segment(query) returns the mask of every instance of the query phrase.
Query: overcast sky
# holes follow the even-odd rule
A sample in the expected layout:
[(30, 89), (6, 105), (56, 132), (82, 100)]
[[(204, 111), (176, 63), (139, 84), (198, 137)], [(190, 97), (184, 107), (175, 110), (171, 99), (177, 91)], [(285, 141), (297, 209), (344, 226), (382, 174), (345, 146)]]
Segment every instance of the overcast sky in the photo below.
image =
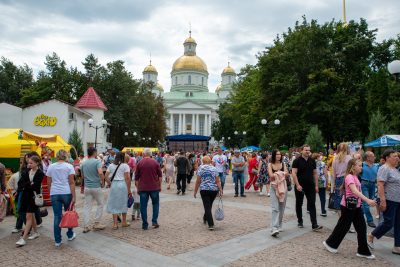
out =
[[(36, 71), (46, 68), (43, 63), (46, 55), (55, 52), (70, 65), (83, 69), (81, 63), (86, 56), (91, 53), (98, 57), (101, 64), (116, 60), (123, 60), (135, 78), (142, 78), (142, 70), (149, 62), (149, 57), (151, 52), (153, 65), (158, 69), (158, 80), (168, 92), (170, 87), (170, 74), (172, 65), (177, 58), (183, 54), (183, 40), (188, 37), (189, 22), (192, 26), (192, 35), (197, 41), (197, 54), (207, 63), (209, 74), (209, 88), (212, 92), (221, 80), (220, 74), (229, 59), (233, 68), (237, 71), (245, 65), (256, 63), (255, 54), (264, 49), (266, 45), (271, 44), (276, 35), (285, 31), (304, 15), (309, 19), (316, 19), (321, 23), (335, 19), (342, 20), (342, 0), (255, 0), (251, 1), (237, 0), (193, 0), (189, 1), (179, 0), (172, 1), (150, 0), (23, 0), (16, 1), (8, 0), (0, 0), (0, 54), (17, 64), (26, 63)], [(361, 17), (366, 18), (371, 28), (378, 28), (378, 40), (394, 37), (400, 33), (400, 0), (347, 0), (347, 20), (357, 20)]]

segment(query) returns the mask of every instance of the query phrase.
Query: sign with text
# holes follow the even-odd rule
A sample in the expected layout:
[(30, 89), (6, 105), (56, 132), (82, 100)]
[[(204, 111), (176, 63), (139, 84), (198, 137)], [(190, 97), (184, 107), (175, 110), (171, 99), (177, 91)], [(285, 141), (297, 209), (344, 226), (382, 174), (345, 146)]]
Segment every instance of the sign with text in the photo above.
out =
[(53, 127), (55, 126), (57, 122), (57, 118), (56, 117), (52, 117), (42, 114), (37, 116), (34, 119), (34, 124), (35, 126), (48, 127)]

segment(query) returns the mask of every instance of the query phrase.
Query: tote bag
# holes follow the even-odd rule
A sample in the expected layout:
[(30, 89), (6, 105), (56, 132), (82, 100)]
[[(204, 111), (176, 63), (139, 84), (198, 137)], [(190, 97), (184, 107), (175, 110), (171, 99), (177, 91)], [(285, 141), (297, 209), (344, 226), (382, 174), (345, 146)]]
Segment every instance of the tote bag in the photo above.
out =
[(76, 212), (74, 204), (71, 203), (68, 209), (63, 215), (61, 221), (59, 225), (60, 228), (74, 228), (78, 227), (78, 219), (79, 217), (77, 212)]
[(222, 221), (224, 218), (224, 212), (222, 200), (222, 196), (221, 198), (220, 196), (217, 209), (215, 211), (215, 216), (214, 216), (217, 221)]

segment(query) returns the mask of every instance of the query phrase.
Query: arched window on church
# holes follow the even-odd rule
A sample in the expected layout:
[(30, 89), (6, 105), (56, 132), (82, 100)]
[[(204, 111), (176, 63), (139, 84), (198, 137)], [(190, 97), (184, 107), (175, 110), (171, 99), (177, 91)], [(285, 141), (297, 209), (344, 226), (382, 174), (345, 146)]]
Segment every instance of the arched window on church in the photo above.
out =
[(202, 77), (202, 78), (201, 82), (202, 80), (201, 85), (204, 86), (204, 77)]
[(188, 78), (188, 84), (191, 84), (191, 75), (189, 75)]
[(150, 81), (150, 74), (147, 74), (148, 81)]
[(228, 82), (231, 83), (231, 76), (228, 77)]
[(176, 75), (175, 80), (175, 85), (179, 84), (178, 83), (178, 77)]

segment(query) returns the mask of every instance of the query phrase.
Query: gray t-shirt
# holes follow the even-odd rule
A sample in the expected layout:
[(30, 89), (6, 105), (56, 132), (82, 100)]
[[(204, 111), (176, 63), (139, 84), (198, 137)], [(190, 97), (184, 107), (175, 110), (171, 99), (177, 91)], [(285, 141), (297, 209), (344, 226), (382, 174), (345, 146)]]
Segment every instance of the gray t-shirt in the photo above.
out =
[(84, 177), (84, 184), (85, 188), (101, 188), (100, 177), (98, 173), (98, 168), (102, 168), (102, 164), (100, 160), (93, 158), (92, 158), (85, 160), (82, 164), (82, 170)]
[(384, 188), (386, 199), (392, 201), (400, 203), (400, 173), (397, 169), (389, 167), (390, 166), (384, 165), (379, 168), (377, 176), (378, 177), (378, 181), (385, 181)]
[(232, 170), (235, 171), (244, 171), (245, 167), (245, 166), (240, 167), (236, 167), (232, 164), (234, 163), (236, 164), (239, 163), (244, 163), (245, 161), (243, 157), (244, 156), (238, 156), (240, 157), (233, 156), (231, 160), (232, 166)]

